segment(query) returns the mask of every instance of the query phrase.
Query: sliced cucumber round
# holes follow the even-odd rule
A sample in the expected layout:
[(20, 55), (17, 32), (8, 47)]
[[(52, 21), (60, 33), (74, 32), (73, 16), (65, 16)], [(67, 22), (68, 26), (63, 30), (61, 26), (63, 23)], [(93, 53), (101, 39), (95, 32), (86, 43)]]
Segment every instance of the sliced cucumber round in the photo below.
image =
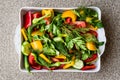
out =
[(25, 41), (26, 42), (23, 42), (21, 51), (22, 51), (23, 54), (27, 56), (30, 54), (31, 50), (30, 51), (31, 47), (30, 43)]
[(78, 59), (76, 59), (75, 62), (76, 63), (72, 66), (77, 69), (81, 69), (84, 65), (83, 61)]

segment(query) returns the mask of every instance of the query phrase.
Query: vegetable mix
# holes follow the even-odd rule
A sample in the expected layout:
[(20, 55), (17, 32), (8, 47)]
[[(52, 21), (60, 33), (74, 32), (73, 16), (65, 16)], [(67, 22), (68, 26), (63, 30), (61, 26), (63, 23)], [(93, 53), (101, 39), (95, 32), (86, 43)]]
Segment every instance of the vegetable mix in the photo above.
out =
[(68, 10), (61, 12), (56, 11), (52, 9), (44, 9), (38, 12), (34, 12), (34, 13), (30, 11), (26, 12), (26, 13), (23, 18), (24, 18), (24, 24), (21, 30), (22, 35), (24, 39), (24, 40), (22, 43), (22, 49), (21, 49), (24, 59), (24, 65), (26, 70), (30, 71), (31, 68), (38, 70), (45, 69), (49, 70), (64, 69), (70, 69), (87, 70), (96, 68), (96, 65), (94, 64), (98, 57), (99, 50), (99, 46), (103, 45), (105, 43), (103, 42), (99, 42), (97, 38), (98, 36), (97, 29), (102, 28), (103, 26), (102, 22), (98, 18), (98, 13), (90, 8), (81, 7), (77, 9)]

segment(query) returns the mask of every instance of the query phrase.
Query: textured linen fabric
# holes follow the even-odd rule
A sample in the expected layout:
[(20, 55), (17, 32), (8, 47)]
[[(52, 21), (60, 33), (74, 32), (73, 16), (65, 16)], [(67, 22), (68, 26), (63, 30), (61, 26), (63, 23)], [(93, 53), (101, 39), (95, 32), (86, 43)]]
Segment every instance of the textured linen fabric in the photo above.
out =
[[(120, 0), (0, 0), (0, 80), (120, 80)], [(96, 6), (100, 8), (102, 12), (102, 18), (105, 28), (107, 40), (106, 49), (103, 55), (102, 54), (101, 66), (101, 70), (97, 73), (84, 73), (66, 72), (61, 72), (63, 73), (58, 72), (54, 73), (56, 72), (45, 73), (47, 72), (41, 73), (36, 73), (30, 74), (19, 71), (19, 66), (18, 55), (15, 50), (14, 43), (14, 36), (15, 30), (17, 26), (19, 23), (19, 11), (21, 7), (29, 6), (42, 7), (76, 7), (81, 5), (84, 6)]]

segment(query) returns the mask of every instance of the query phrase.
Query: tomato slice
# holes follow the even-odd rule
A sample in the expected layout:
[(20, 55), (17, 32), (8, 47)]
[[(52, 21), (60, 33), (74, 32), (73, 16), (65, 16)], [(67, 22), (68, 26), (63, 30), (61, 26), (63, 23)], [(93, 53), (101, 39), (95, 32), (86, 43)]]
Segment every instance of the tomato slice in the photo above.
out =
[(65, 19), (65, 23), (68, 24), (70, 24), (72, 21), (73, 20), (69, 17)]
[(86, 22), (84, 21), (77, 21), (72, 24), (74, 24), (76, 28), (85, 28), (86, 26)]
[(42, 69), (41, 68), (41, 66), (35, 62), (34, 56), (30, 54), (28, 58), (29, 63), (32, 68), (38, 70)]
[(33, 19), (35, 18), (38, 18), (42, 16), (43, 15), (38, 12), (37, 12), (33, 14), (32, 13)]
[(31, 55), (31, 52), (28, 59), (30, 65), (32, 65), (36, 64), (35, 59), (34, 61), (34, 57), (35, 56)]
[(93, 64), (85, 66), (80, 70), (86, 70), (95, 69), (97, 67)]
[(96, 37), (98, 37), (98, 33), (95, 31), (91, 30), (87, 32), (90, 33)]
[(93, 54), (91, 57), (83, 61), (86, 62), (90, 62), (95, 60), (99, 57), (98, 56), (97, 54)]

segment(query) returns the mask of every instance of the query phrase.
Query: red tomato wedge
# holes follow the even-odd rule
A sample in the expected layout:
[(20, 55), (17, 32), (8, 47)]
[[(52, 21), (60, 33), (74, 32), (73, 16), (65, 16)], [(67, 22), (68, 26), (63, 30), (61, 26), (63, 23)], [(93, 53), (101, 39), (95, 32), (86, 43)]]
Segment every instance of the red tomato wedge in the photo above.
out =
[(74, 24), (76, 28), (85, 28), (86, 26), (86, 22), (84, 21), (77, 21), (72, 24)]
[(90, 33), (96, 37), (98, 37), (98, 33), (95, 31), (91, 30), (87, 32)]
[(72, 21), (73, 20), (69, 17), (65, 19), (65, 23), (68, 24), (70, 24)]
[(93, 63), (92, 65), (88, 65), (83, 67), (81, 70), (86, 70), (95, 69), (96, 67)]
[(38, 70), (42, 69), (41, 68), (41, 66), (35, 62), (34, 57), (34, 56), (30, 54), (28, 58), (29, 63), (32, 68)]
[(31, 24), (32, 20), (32, 15), (31, 11), (28, 11), (24, 16), (24, 27), (27, 29), (30, 25), (31, 27), (32, 22)]
[(91, 57), (83, 61), (86, 62), (90, 62), (95, 60), (99, 57), (98, 56), (97, 54), (93, 54)]
[(34, 61), (34, 56), (30, 54), (28, 58), (29, 64), (32, 65), (36, 64), (35, 59)]
[(35, 18), (38, 18), (42, 16), (43, 15), (39, 13), (41, 12), (37, 12), (33, 14), (32, 13), (33, 19)]

